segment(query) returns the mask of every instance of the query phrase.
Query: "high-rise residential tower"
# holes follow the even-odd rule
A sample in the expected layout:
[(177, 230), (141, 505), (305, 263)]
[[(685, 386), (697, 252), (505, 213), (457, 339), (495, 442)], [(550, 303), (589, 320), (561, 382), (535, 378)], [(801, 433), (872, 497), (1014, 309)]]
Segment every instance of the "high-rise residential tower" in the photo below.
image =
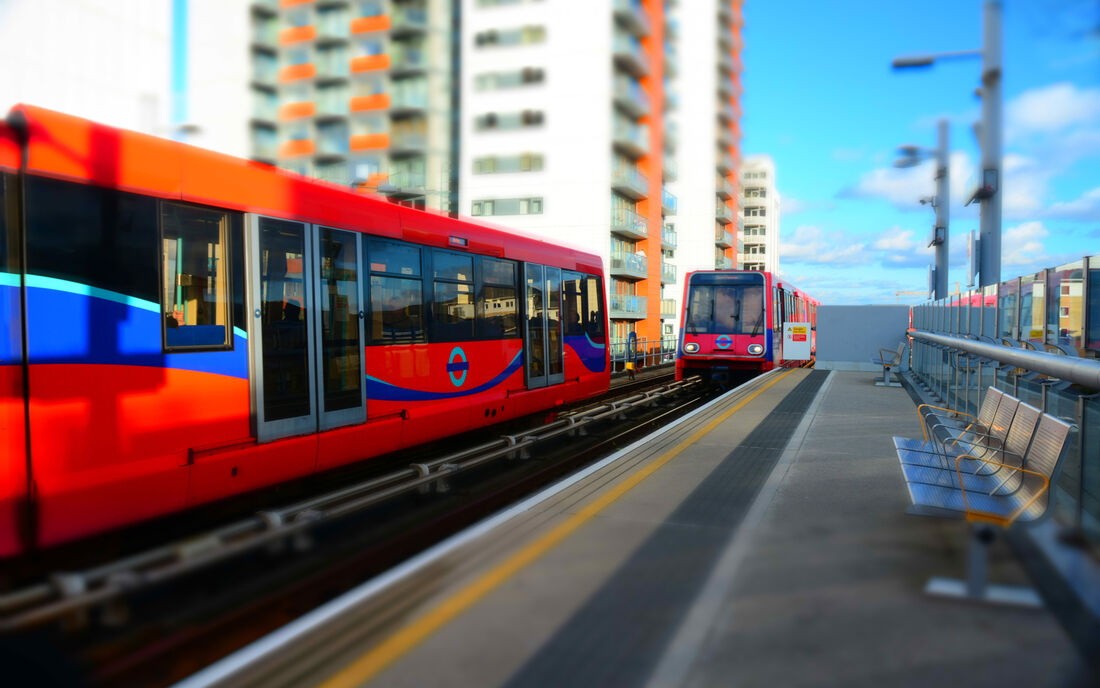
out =
[(779, 272), (780, 199), (776, 186), (776, 172), (773, 160), (768, 155), (753, 155), (745, 157), (741, 170), (741, 196), (744, 215), (744, 246), (742, 252), (742, 261), (745, 269), (764, 270), (772, 272)]
[(675, 233), (670, 226), (678, 202), (665, 184), (675, 175), (672, 156), (677, 146), (676, 130), (666, 125), (667, 110), (676, 106), (669, 79), (675, 71), (676, 25), (668, 20), (664, 0), (593, 0), (583, 3), (583, 20), (557, 3), (544, 0), (462, 0), (462, 147), (460, 169), (460, 212), (576, 245), (602, 255), (610, 269), (608, 287), (613, 339), (622, 339), (632, 330), (645, 339), (660, 337), (662, 317), (671, 322), (677, 314), (662, 301), (663, 287), (675, 282)]
[(675, 161), (679, 177), (669, 186), (680, 201), (675, 226), (678, 243), (676, 259), (679, 280), (668, 296), (675, 301), (672, 307), (679, 311), (683, 290), (683, 276), (690, 271), (704, 269), (728, 269), (738, 267), (740, 213), (737, 172), (740, 161), (742, 0), (686, 0), (675, 4), (670, 11), (685, 38), (678, 46), (681, 73), (678, 84), (680, 106), (671, 113), (672, 124), (680, 134)]
[(453, 163), (459, 143), (453, 125), (457, 92), (451, 87), (459, 63), (453, 50), (458, 18), (451, 0), (264, 0), (251, 2), (254, 117), (252, 123), (255, 158), (307, 175), (383, 193), (417, 206), (453, 210), (457, 199)]

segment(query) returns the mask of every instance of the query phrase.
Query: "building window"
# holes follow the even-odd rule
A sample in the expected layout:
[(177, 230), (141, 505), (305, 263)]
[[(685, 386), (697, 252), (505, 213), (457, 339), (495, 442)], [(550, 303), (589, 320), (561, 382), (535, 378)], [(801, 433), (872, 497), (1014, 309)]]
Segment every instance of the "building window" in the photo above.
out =
[(472, 205), (472, 215), (476, 216), (503, 215), (518, 215), (541, 214), (543, 210), (543, 198), (516, 198), (514, 199), (499, 199), (474, 201)]
[(525, 110), (520, 112), (500, 113), (486, 113), (475, 118), (475, 128), (479, 130), (496, 129), (506, 130), (526, 127), (541, 126), (544, 121), (544, 115), (542, 111), (534, 110)]
[(520, 45), (540, 43), (545, 41), (546, 35), (545, 27), (538, 25), (529, 25), (510, 29), (500, 30), (492, 29), (480, 32), (475, 35), (475, 44), (479, 47)]
[(762, 217), (766, 216), (766, 209), (762, 207), (750, 207), (745, 209), (745, 217)]
[(499, 72), (489, 72), (475, 75), (475, 87), (479, 90), (494, 90), (512, 88), (544, 82), (545, 77), (544, 70), (538, 67), (526, 67), (518, 70)]
[(513, 156), (489, 156), (473, 159), (473, 174), (507, 173), (541, 171), (544, 165), (544, 159), (542, 154), (532, 153), (525, 153)]

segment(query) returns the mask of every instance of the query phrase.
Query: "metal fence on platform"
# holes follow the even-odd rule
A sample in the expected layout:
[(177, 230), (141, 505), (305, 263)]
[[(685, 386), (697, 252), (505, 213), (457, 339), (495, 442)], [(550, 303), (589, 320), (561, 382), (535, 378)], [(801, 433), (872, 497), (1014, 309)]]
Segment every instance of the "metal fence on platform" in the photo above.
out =
[[(663, 364), (670, 364), (674, 362), (677, 343), (675, 336), (657, 339), (639, 338), (637, 342), (636, 357), (636, 365), (643, 368)], [(615, 339), (611, 343), (611, 358), (612, 372), (617, 372), (625, 370), (625, 365), (628, 359), (626, 340)]]
[(1065, 265), (919, 306), (913, 308), (911, 370), (948, 407), (975, 414), (988, 387), (993, 386), (1075, 425), (1056, 490), (1055, 515), (1060, 521), (1100, 546), (1100, 255)]

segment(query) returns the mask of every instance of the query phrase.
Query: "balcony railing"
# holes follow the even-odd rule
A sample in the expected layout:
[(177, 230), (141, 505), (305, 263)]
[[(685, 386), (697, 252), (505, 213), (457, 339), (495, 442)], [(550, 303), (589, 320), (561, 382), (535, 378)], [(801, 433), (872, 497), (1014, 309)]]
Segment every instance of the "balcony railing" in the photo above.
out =
[(624, 209), (617, 209), (613, 208), (611, 214), (611, 231), (617, 234), (626, 236), (633, 239), (642, 238), (646, 238), (648, 234), (647, 219), (636, 212)]
[(677, 273), (676, 266), (662, 261), (661, 268), (661, 284), (670, 284), (676, 282), (676, 275)]
[(613, 11), (621, 23), (639, 37), (649, 35), (651, 30), (649, 17), (640, 0), (613, 0)]
[(426, 185), (426, 175), (422, 172), (399, 171), (394, 173), (389, 174), (386, 181), (379, 185), (380, 191), (387, 187), (392, 187), (396, 189), (423, 189)]
[(719, 196), (725, 199), (735, 198), (736, 196), (735, 190), (733, 184), (725, 176), (721, 176), (716, 177), (716, 189)]
[(637, 167), (633, 162), (619, 158), (614, 158), (612, 164), (612, 187), (631, 198), (640, 199), (648, 195), (649, 180)]
[(737, 121), (736, 120), (735, 110), (731, 102), (727, 99), (724, 98), (720, 100), (718, 107), (718, 116), (727, 124)]
[(661, 310), (660, 314), (662, 319), (674, 319), (678, 317), (678, 310), (675, 299), (661, 299)]
[(626, 75), (620, 74), (615, 77), (614, 86), (614, 94), (615, 102), (635, 117), (641, 117), (649, 113), (651, 105), (649, 96), (636, 80)]
[(428, 17), (426, 9), (393, 4), (390, 16), (390, 26), (391, 34), (397, 35), (402, 33), (423, 32), (428, 28)]
[(717, 203), (715, 213), (716, 219), (723, 224), (730, 224), (733, 220), (733, 212), (728, 206), (723, 203)]
[(678, 168), (674, 157), (666, 155), (667, 156), (662, 156), (662, 163), (664, 180), (667, 182), (675, 181), (678, 177)]
[(611, 298), (610, 319), (644, 319), (647, 314), (647, 297), (641, 296), (621, 294), (611, 294)]
[(423, 51), (416, 49), (406, 49), (402, 50), (395, 50), (390, 56), (390, 66), (391, 72), (398, 71), (414, 71), (426, 69), (428, 65), (426, 56)]
[(614, 141), (621, 149), (630, 154), (639, 157), (647, 153), (649, 149), (649, 132), (648, 125), (635, 125), (623, 119), (619, 119), (615, 123), (613, 135)]
[(662, 208), (667, 214), (674, 215), (677, 213), (678, 202), (676, 196), (672, 194), (663, 188), (662, 189)]
[(420, 132), (393, 132), (390, 136), (390, 146), (391, 150), (424, 150), (427, 146), (427, 134)]
[(612, 252), (611, 257), (611, 273), (613, 276), (628, 277), (638, 279), (643, 279), (647, 277), (648, 271), (648, 262), (646, 256), (637, 254), (620, 252)]
[(719, 148), (717, 158), (717, 170), (723, 173), (726, 173), (734, 171), (735, 167), (732, 154), (725, 148)]
[(677, 234), (675, 230), (667, 226), (662, 229), (662, 243), (663, 247), (668, 248), (675, 249), (677, 245)]
[(649, 60), (640, 42), (633, 36), (620, 32), (616, 32), (613, 42), (613, 57), (619, 65), (637, 77), (641, 77), (649, 74)]
[(390, 107), (393, 109), (422, 109), (428, 107), (428, 95), (426, 91), (415, 91), (408, 89), (394, 89), (390, 94)]
[(715, 269), (733, 269), (733, 260), (729, 258), (725, 257), (720, 257), (715, 259)]
[(716, 228), (715, 233), (715, 244), (723, 248), (731, 248), (734, 244), (734, 239), (731, 233), (723, 229)]

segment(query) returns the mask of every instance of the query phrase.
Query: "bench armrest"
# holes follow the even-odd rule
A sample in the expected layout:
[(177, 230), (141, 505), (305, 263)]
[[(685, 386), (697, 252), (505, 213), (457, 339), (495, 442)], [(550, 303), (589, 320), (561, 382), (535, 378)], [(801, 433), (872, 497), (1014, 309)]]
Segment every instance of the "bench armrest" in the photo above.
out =
[(953, 409), (935, 406), (930, 404), (922, 404), (917, 407), (917, 413), (921, 420), (924, 433), (923, 441), (928, 441), (929, 437), (927, 422), (927, 416), (920, 411), (925, 408), (939, 410), (959, 415), (965, 416), (971, 419), (971, 427), (976, 420), (975, 416), (971, 414)]
[[(969, 455), (961, 455), (956, 460), (956, 470), (966, 509), (968, 520), (992, 523), (1006, 528), (1016, 521), (1022, 513), (1049, 489), (1050, 481), (1046, 475), (1035, 471)], [(1042, 487), (1025, 503), (1019, 507), (1007, 517), (971, 509), (960, 467), (960, 462), (964, 459), (977, 460), (987, 464), (1017, 472), (1039, 477), (1042, 481)]]

